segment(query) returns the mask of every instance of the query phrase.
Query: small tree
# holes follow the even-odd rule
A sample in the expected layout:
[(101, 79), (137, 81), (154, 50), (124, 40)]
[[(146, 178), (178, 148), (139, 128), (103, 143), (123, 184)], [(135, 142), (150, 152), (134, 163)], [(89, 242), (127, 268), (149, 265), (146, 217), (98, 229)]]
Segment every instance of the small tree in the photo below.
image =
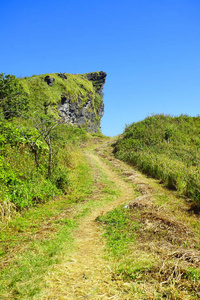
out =
[[(41, 115), (34, 118), (31, 118), (32, 123), (31, 128), (33, 129), (29, 130), (24, 130), (20, 127), (22, 135), (27, 141), (31, 149), (34, 154), (35, 162), (37, 169), (40, 165), (39, 160), (39, 154), (40, 150), (44, 149), (48, 149), (48, 168), (47, 175), (48, 179), (51, 175), (52, 169), (53, 156), (52, 137), (53, 130), (60, 124), (64, 122), (57, 120), (57, 121), (50, 115)], [(44, 143), (45, 143), (47, 147), (44, 147)], [(36, 134), (35, 130), (36, 128), (37, 132)]]
[(0, 107), (5, 119), (10, 119), (10, 118), (19, 116), (23, 113), (28, 110), (28, 103), (29, 101), (27, 96), (19, 82), (19, 80), (13, 75), (5, 75), (2, 73), (0, 73)]
[(52, 119), (49, 117), (44, 118), (46, 119), (42, 119), (39, 123), (35, 124), (35, 127), (38, 131), (41, 137), (42, 137), (46, 144), (48, 148), (48, 179), (51, 175), (52, 166), (53, 156), (53, 152), (52, 148), (51, 135), (54, 129), (54, 128), (58, 126), (59, 122), (54, 122), (56, 121)]
[[(37, 111), (29, 112), (28, 119), (26, 113), (28, 109), (29, 98), (24, 91), (20, 83), (18, 78), (13, 75), (5, 75), (2, 73), (0, 73), (0, 111), (4, 117), (4, 121), (8, 120), (15, 117), (22, 117), (22, 119), (28, 120), (29, 127), (23, 128), (20, 118), (19, 127), (23, 137), (26, 141), (34, 155), (36, 167), (38, 168), (40, 164), (39, 161), (39, 153), (43, 148), (48, 149), (48, 166), (47, 177), (51, 177), (53, 156), (52, 141), (52, 133), (55, 127), (62, 123), (55, 108), (48, 97), (45, 92), (41, 94), (41, 90), (38, 90), (38, 93), (35, 93), (36, 97), (35, 102), (40, 104)], [(47, 147), (44, 146), (44, 142), (45, 143)], [(37, 89), (37, 85), (35, 88)], [(37, 131), (36, 133), (35, 128)]]

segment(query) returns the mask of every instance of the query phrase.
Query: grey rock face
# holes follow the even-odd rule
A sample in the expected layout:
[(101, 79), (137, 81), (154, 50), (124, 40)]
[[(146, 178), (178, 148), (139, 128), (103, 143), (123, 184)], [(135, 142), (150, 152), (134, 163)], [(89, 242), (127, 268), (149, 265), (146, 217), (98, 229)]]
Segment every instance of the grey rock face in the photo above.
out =
[(65, 79), (67, 79), (67, 77), (65, 73), (57, 73), (58, 76), (64, 80)]
[(53, 86), (53, 84), (55, 80), (55, 78), (51, 78), (50, 76), (46, 76), (45, 79), (45, 83), (46, 81), (49, 86)]
[(92, 81), (92, 83), (97, 93), (101, 95), (103, 90), (103, 87), (105, 83), (107, 74), (105, 72), (101, 71), (99, 72), (97, 72), (87, 73), (86, 76), (89, 81)]
[[(61, 102), (58, 108), (61, 116), (64, 121), (69, 124), (74, 124), (78, 126), (86, 126), (87, 130), (96, 133), (100, 128), (100, 122), (102, 117), (104, 113), (104, 108), (103, 99), (95, 110), (94, 104), (94, 100), (92, 96), (88, 94), (88, 99), (83, 105), (81, 99), (78, 99), (78, 101), (72, 101), (70, 95), (66, 95), (61, 97)], [(102, 71), (98, 72), (89, 73), (85, 74), (87, 80), (91, 81), (95, 91), (98, 97), (102, 97), (103, 86), (104, 86), (107, 74)], [(63, 75), (59, 75), (62, 79), (66, 79)]]
[[(78, 101), (78, 103), (74, 102), (72, 102), (69, 96), (63, 96), (61, 100), (61, 103), (58, 108), (60, 112), (60, 115), (65, 122), (69, 124), (74, 124), (78, 126), (86, 125), (88, 131), (94, 132), (94, 133), (98, 132), (100, 122), (97, 122), (95, 111), (93, 106), (92, 99), (88, 99), (88, 100), (82, 107), (80, 106), (81, 102), (81, 100)], [(103, 109), (101, 109), (101, 113), (99, 114), (103, 115)]]
[(102, 102), (99, 109), (98, 114), (99, 117), (102, 118), (104, 114), (104, 105), (103, 100)]

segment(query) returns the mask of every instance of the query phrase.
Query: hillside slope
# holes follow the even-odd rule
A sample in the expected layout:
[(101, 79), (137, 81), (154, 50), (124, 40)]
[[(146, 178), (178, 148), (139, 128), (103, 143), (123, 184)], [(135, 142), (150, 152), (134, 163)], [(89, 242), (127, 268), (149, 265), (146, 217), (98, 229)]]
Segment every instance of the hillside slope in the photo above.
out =
[(199, 203), (200, 203), (200, 134), (200, 117), (194, 117), (184, 116), (174, 117), (162, 115), (155, 115), (137, 123), (134, 123), (126, 128), (122, 136), (115, 145), (115, 153), (116, 157), (132, 164), (147, 174), (159, 179), (169, 188), (177, 190), (180, 195), (184, 195)]

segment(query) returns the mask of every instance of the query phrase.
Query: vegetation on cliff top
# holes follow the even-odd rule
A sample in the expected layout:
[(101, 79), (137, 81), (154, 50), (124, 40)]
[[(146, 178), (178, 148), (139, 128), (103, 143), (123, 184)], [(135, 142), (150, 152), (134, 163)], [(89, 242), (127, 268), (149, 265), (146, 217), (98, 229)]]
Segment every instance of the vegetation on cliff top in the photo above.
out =
[(153, 115), (140, 122), (127, 126), (123, 134), (123, 138), (118, 140), (115, 149), (116, 157), (137, 166), (138, 169), (149, 175), (159, 179), (169, 188), (177, 190), (179, 194), (189, 197), (200, 205), (200, 171), (199, 167), (200, 159), (200, 117), (191, 117), (184, 115), (177, 117), (173, 117), (166, 115)]
[[(84, 79), (81, 75), (65, 74), (67, 79), (59, 77), (59, 74), (54, 73), (52, 74), (45, 74), (37, 76), (27, 77), (21, 79), (21, 83), (23, 87), (27, 94), (31, 96), (36, 107), (39, 104), (37, 100), (41, 101), (41, 99), (45, 102), (53, 104), (59, 104), (62, 94), (70, 94), (72, 101), (78, 101), (78, 98), (82, 98), (83, 102), (87, 100), (87, 96), (90, 92), (92, 95), (95, 93), (91, 82)], [(52, 86), (49, 86), (45, 81), (45, 76), (48, 76), (55, 79)]]
[[(96, 93), (95, 85), (87, 79), (87, 74), (83, 74), (53, 73), (52, 74), (34, 75), (31, 77), (26, 77), (20, 80), (22, 87), (29, 97), (31, 101), (31, 108), (37, 109), (44, 105), (50, 109), (55, 105), (56, 106), (61, 103), (62, 96), (69, 96), (71, 101), (74, 102), (79, 103), (81, 108), (85, 104), (89, 97), (90, 99), (91, 97), (96, 114), (102, 102), (102, 97)], [(48, 76), (54, 80), (52, 85), (48, 85), (45, 79)], [(94, 72), (97, 73), (98, 77), (98, 72)]]

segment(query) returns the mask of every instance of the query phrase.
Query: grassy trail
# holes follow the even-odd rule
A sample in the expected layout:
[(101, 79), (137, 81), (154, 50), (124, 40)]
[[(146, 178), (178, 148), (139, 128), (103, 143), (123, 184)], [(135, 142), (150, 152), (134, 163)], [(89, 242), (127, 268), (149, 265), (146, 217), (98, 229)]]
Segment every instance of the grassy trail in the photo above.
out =
[(108, 261), (103, 258), (104, 252), (105, 242), (102, 238), (102, 228), (95, 222), (96, 218), (105, 213), (112, 210), (122, 204), (127, 203), (133, 199), (135, 192), (131, 185), (127, 183), (123, 180), (113, 171), (97, 156), (90, 152), (86, 152), (86, 156), (91, 166), (97, 165), (100, 170), (104, 172), (110, 181), (120, 193), (120, 196), (113, 195), (112, 202), (107, 202), (106, 198), (103, 198), (103, 203), (99, 203), (98, 207), (93, 208), (90, 214), (80, 220), (78, 228), (75, 233), (74, 237), (76, 245), (76, 250), (61, 263), (46, 279), (46, 281), (49, 287), (46, 291), (42, 291), (46, 294), (41, 299), (85, 299), (89, 298), (94, 299), (127, 299), (127, 293), (123, 282), (112, 280), (113, 273), (109, 265)]
[[(24, 274), (24, 269), (33, 269), (20, 281), (8, 280), (8, 289), (0, 293), (0, 299), (41, 299), (45, 300), (80, 299), (112, 299), (116, 300), (151, 299), (169, 299), (173, 300), (199, 299), (200, 295), (200, 231), (199, 216), (188, 211), (189, 205), (182, 199), (177, 197), (175, 192), (166, 189), (156, 180), (148, 178), (126, 164), (114, 158), (110, 141), (94, 149), (94, 145), (84, 149), (85, 166), (80, 169), (81, 176), (77, 180), (77, 186), (81, 185), (81, 198), (79, 190), (70, 197), (79, 197), (78, 203), (71, 203), (68, 208), (64, 200), (61, 213), (55, 214), (45, 221), (47, 231), (40, 241), (28, 248), (29, 256), (23, 257), (23, 261), (28, 261), (21, 273), (17, 273), (16, 277)], [(41, 257), (37, 264), (37, 269), (28, 259), (35, 255)], [(47, 241), (50, 253), (46, 259), (47, 250), (41, 250), (39, 245)], [(43, 267), (40, 262), (46, 260), (52, 259), (52, 263)], [(5, 285), (6, 277), (11, 276), (11, 271), (6, 271), (2, 281)], [(22, 265), (22, 257), (21, 260), (13, 265), (15, 269)], [(55, 225), (61, 226), (61, 234), (57, 230)], [(62, 249), (54, 254), (58, 246)]]

